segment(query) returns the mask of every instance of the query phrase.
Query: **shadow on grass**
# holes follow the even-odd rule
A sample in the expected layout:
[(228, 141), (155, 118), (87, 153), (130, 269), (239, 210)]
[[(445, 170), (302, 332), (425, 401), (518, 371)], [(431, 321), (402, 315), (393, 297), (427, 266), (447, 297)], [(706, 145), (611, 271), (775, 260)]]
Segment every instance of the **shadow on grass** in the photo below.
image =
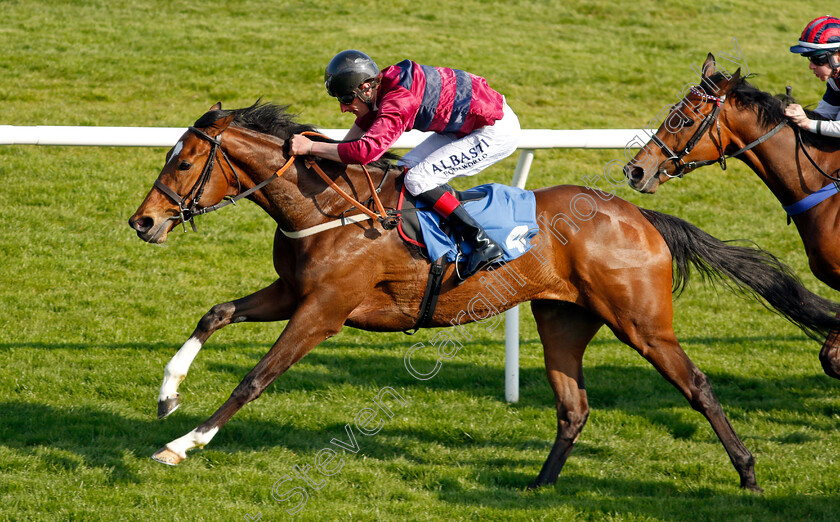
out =
[(494, 508), (511, 516), (517, 511), (548, 511), (561, 505), (565, 510), (574, 509), (587, 514), (586, 519), (614, 519), (628, 516), (633, 520), (643, 519), (681, 521), (726, 521), (784, 520), (834, 521), (840, 504), (840, 498), (830, 494), (823, 496), (799, 495), (771, 496), (755, 494), (733, 488), (731, 493), (705, 488), (701, 488), (691, 491), (665, 480), (630, 480), (618, 478), (596, 478), (577, 475), (562, 475), (556, 484), (533, 491), (505, 487), (506, 483), (519, 482), (527, 477), (490, 471), (480, 487), (465, 488), (455, 481), (441, 481), (437, 486), (437, 497), (454, 505), (472, 505)]
[[(593, 477), (574, 472), (561, 475), (556, 485), (529, 492), (524, 487), (535, 477), (521, 469), (538, 469), (548, 452), (550, 442), (503, 440), (469, 444), (475, 447), (503, 447), (521, 449), (522, 458), (495, 458), (479, 461), (479, 457), (469, 458), (461, 463), (465, 469), (479, 470), (466, 482), (448, 473), (428, 473), (439, 463), (422, 448), (414, 452), (412, 440), (432, 440), (432, 435), (422, 429), (395, 429), (386, 426), (379, 435), (359, 438), (360, 455), (381, 461), (385, 467), (397, 459), (405, 459), (416, 465), (388, 470), (431, 492), (442, 501), (453, 505), (489, 507), (513, 517), (517, 511), (548, 512), (560, 505), (594, 516), (614, 517), (618, 515), (673, 520), (714, 520), (725, 514), (727, 520), (832, 520), (840, 506), (840, 500), (836, 495), (768, 497), (753, 495), (737, 490), (737, 478), (733, 472), (732, 482), (715, 489), (686, 490), (686, 486), (667, 480)], [(191, 417), (165, 422), (137, 420), (89, 408), (62, 409), (22, 402), (0, 402), (0, 437), (3, 445), (21, 453), (38, 457), (45, 468), (73, 471), (82, 464), (107, 473), (109, 484), (142, 483), (146, 478), (135, 475), (127, 458), (149, 455), (157, 448), (160, 437), (184, 432), (199, 420)], [(198, 460), (217, 466), (231, 463), (230, 454), (284, 446), (297, 455), (284, 466), (311, 464), (314, 454), (334, 436), (343, 438), (344, 426), (336, 422), (317, 431), (300, 429), (278, 422), (248, 421), (230, 423), (214, 441), (212, 451), (197, 452)], [(584, 444), (575, 453), (592, 461), (602, 457), (596, 445)], [(445, 446), (455, 448), (460, 442), (442, 441)], [(67, 451), (80, 459), (66, 456)]]
[[(0, 403), (0, 445), (17, 450), (22, 453), (40, 457), (47, 467), (74, 471), (80, 463), (76, 460), (63, 458), (57, 453), (43, 450), (57, 449), (78, 455), (86, 466), (106, 471), (110, 482), (141, 482), (125, 463), (126, 456), (134, 454), (151, 456), (160, 445), (162, 426), (154, 420), (147, 421), (131, 419), (119, 414), (84, 406), (68, 408), (60, 408), (29, 402), (7, 402)], [(195, 418), (185, 418), (176, 422), (186, 432), (199, 421)]]
[[(194, 428), (209, 416), (185, 415), (180, 411), (165, 421), (134, 419), (91, 407), (59, 408), (28, 402), (0, 402), (0, 444), (40, 457), (46, 466), (72, 470), (79, 461), (61, 457), (60, 452), (38, 452), (40, 447), (61, 449), (79, 456), (86, 465), (106, 470), (112, 482), (139, 482), (125, 461), (126, 454), (147, 457), (163, 445)], [(453, 360), (446, 361), (437, 377), (419, 382), (407, 372), (401, 355), (408, 345), (399, 341), (365, 345), (365, 354), (354, 351), (358, 344), (334, 342), (321, 352), (316, 349), (272, 385), (261, 400), (290, 392), (322, 392), (343, 385), (371, 390), (371, 398), (380, 388), (390, 385), (410, 400), (401, 413), (411, 417), (413, 397), (422, 391), (451, 392), (503, 402), (504, 369)], [(689, 438), (699, 429), (709, 429), (704, 418), (691, 410), (685, 417), (686, 400), (653, 369), (635, 366), (599, 365), (584, 368), (590, 405), (593, 410), (617, 410), (646, 418), (678, 438)], [(422, 465), (430, 462), (421, 449), (413, 450), (411, 442), (434, 443), (452, 447), (498, 447), (526, 451), (523, 458), (490, 459), (482, 482), (488, 487), (519, 487), (535, 477), (507, 470), (524, 467), (539, 469), (553, 442), (536, 436), (517, 440), (465, 441), (461, 433), (429, 425), (404, 429), (387, 426), (377, 436), (359, 438), (362, 454), (386, 461), (400, 457)], [(821, 374), (772, 378), (750, 377), (724, 372), (709, 372), (709, 376), (723, 407), (732, 419), (732, 409), (747, 419), (751, 412), (792, 412), (798, 415), (780, 415), (778, 422), (795, 431), (805, 423), (795, 418), (814, 414), (808, 402), (835, 396), (836, 382)], [(283, 447), (299, 453), (317, 452), (334, 437), (346, 440), (344, 424), (334, 423), (317, 430), (301, 429), (281, 420), (233, 419), (212, 442), (213, 453), (257, 451), (261, 449)], [(513, 409), (554, 409), (553, 398), (542, 368), (522, 368), (520, 374), (520, 401)], [(202, 379), (213, 379), (213, 374), (228, 374), (241, 378), (251, 369), (251, 365), (208, 362)], [(840, 402), (834, 400), (820, 412), (826, 416), (825, 422), (807, 421), (809, 431), (836, 431)], [(570, 484), (561, 477), (559, 488), (574, 492), (611, 489), (610, 482), (587, 479), (582, 485)], [(597, 458), (603, 451), (596, 443), (578, 445), (574, 455)], [(446, 496), (450, 487), (459, 502), (469, 502), (474, 491), (458, 491), (457, 484), (444, 485), (441, 495)], [(259, 347), (252, 343), (228, 344), (222, 350), (254, 350)], [(793, 444), (808, 442), (795, 432), (779, 441)], [(628, 484), (612, 486), (617, 495), (626, 495)], [(431, 358), (418, 358), (418, 364), (433, 365)], [(252, 356), (255, 363), (263, 354), (255, 351)], [(134, 344), (105, 347), (137, 348)], [(523, 493), (511, 491), (511, 500)], [(541, 428), (553, 432), (553, 425)], [(465, 343), (466, 354), (472, 345)], [(477, 495), (476, 503), (486, 495)], [(383, 351), (371, 354), (370, 349)]]
[[(345, 346), (333, 344), (328, 351), (313, 350), (299, 363), (291, 368), (268, 388), (266, 395), (295, 391), (327, 391), (336, 386), (351, 386), (378, 389), (384, 386), (414, 390), (452, 391), (484, 398), (491, 397), (504, 402), (504, 369), (499, 365), (490, 367), (457, 360), (458, 356), (443, 363), (439, 372), (428, 380), (418, 380), (407, 371), (402, 356), (393, 354), (395, 346), (391, 344), (364, 346), (369, 349), (383, 348), (383, 352), (358, 354), (356, 345)], [(724, 406), (746, 410), (780, 410), (809, 411), (808, 401), (834, 397), (840, 384), (822, 373), (784, 377), (746, 376), (737, 373), (705, 370), (719, 399)], [(589, 366), (583, 365), (589, 403), (592, 409), (655, 410), (687, 405), (686, 399), (651, 366), (604, 364)], [(553, 407), (553, 396), (543, 369), (522, 367), (520, 371), (520, 392), (517, 407)], [(242, 364), (207, 362), (207, 370), (241, 378), (253, 367)], [(413, 359), (414, 368), (422, 372), (431, 371), (435, 364), (433, 358), (420, 356)], [(829, 415), (840, 414), (840, 402), (836, 408), (829, 406), (825, 413)], [(464, 353), (469, 352), (470, 343), (465, 343)], [(262, 355), (255, 354), (254, 363)], [(500, 344), (500, 358), (504, 350)]]
[[(422, 426), (399, 427), (386, 424), (381, 432), (371, 437), (357, 436), (358, 454), (387, 464), (401, 460), (411, 462), (402, 478), (430, 490), (443, 501), (455, 505), (474, 505), (508, 511), (550, 509), (561, 501), (564, 507), (578, 508), (583, 513), (624, 514), (672, 520), (712, 520), (726, 512), (728, 520), (770, 520), (782, 513), (789, 513), (794, 519), (831, 520), (840, 504), (837, 498), (820, 496), (773, 498), (757, 497), (736, 491), (737, 478), (732, 471), (732, 482), (720, 486), (724, 491), (703, 489), (690, 491), (667, 480), (595, 478), (576, 473), (562, 474), (557, 484), (534, 492), (525, 491), (524, 486), (531, 481), (548, 453), (552, 442), (534, 437), (485, 441), (466, 441), (454, 432), (442, 433), (439, 428)], [(131, 419), (121, 415), (88, 407), (58, 408), (25, 402), (0, 402), (0, 444), (40, 459), (44, 467), (73, 471), (81, 463), (104, 472), (111, 484), (144, 482), (132, 469), (137, 468), (126, 459), (147, 458), (166, 441), (187, 432), (204, 419), (193, 416), (177, 415), (164, 421)], [(316, 430), (302, 429), (281, 420), (234, 419), (216, 437), (210, 451), (196, 452), (195, 456), (215, 466), (237, 462), (230, 456), (283, 447), (296, 455), (284, 466), (311, 464), (314, 454), (329, 445), (331, 437), (347, 440), (344, 423), (330, 423)], [(465, 483), (449, 475), (419, 477), (412, 475), (440, 464), (427, 448), (432, 442), (462, 454), (460, 465), (480, 471)], [(611, 456), (611, 450), (594, 441), (577, 445), (573, 458), (585, 458), (590, 464)], [(482, 458), (484, 451), (468, 452), (487, 448), (513, 450), (522, 457)], [(399, 414), (412, 415), (410, 403), (394, 411)], [(640, 414), (655, 407), (635, 406)], [(64, 457), (65, 452), (77, 455), (79, 459)], [(729, 466), (721, 462), (709, 465)]]

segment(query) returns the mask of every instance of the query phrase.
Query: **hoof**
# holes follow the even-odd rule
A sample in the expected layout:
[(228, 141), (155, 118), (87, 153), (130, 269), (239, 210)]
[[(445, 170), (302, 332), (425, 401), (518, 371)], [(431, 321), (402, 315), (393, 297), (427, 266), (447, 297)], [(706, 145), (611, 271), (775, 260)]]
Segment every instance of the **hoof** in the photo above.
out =
[(158, 402), (158, 410), (157, 415), (158, 419), (162, 419), (168, 416), (180, 407), (180, 394), (176, 394), (175, 396)]
[(830, 333), (822, 347), (819, 356), (821, 364), (825, 372), (828, 376), (836, 379), (840, 379), (840, 333), (836, 330)]
[(527, 487), (528, 490), (536, 490), (541, 488), (545, 486), (552, 486), (556, 483), (555, 482), (551, 482), (541, 481), (537, 479), (530, 483)]
[(762, 488), (755, 484), (754, 484), (746, 486), (742, 486), (742, 488), (753, 493), (759, 494), (763, 494), (764, 492), (763, 488)]
[(151, 458), (156, 461), (171, 466), (175, 466), (181, 463), (185, 458), (170, 450), (166, 446), (156, 452)]
[(836, 379), (840, 379), (840, 362), (835, 358), (829, 358), (820, 356), (820, 360), (825, 373), (828, 376)]

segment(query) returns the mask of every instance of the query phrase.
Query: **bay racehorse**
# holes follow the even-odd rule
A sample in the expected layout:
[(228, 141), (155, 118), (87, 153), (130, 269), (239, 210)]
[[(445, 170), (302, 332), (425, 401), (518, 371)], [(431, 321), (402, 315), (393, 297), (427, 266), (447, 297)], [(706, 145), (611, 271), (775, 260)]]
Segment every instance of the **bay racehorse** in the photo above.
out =
[[(641, 192), (654, 193), (660, 184), (700, 167), (717, 163), (725, 170), (727, 158), (735, 157), (747, 164), (761, 179), (779, 201), (799, 232), (809, 260), (810, 269), (817, 278), (835, 290), (840, 290), (840, 198), (837, 194), (840, 185), (840, 139), (820, 136), (800, 129), (789, 121), (784, 112), (785, 104), (793, 101), (789, 92), (784, 96), (774, 96), (756, 88), (740, 75), (740, 69), (731, 75), (715, 71), (714, 55), (709, 54), (704, 64), (700, 84), (688, 90), (686, 97), (673, 107), (650, 140), (624, 169), (630, 186)], [(826, 338), (820, 353), (820, 361), (827, 375), (840, 379), (840, 332), (834, 331)], [(821, 118), (808, 110), (810, 118)]]
[[(246, 109), (225, 112), (218, 103), (192, 126), (168, 153), (165, 166), (129, 224), (145, 242), (162, 243), (174, 226), (227, 203), (225, 198), (249, 197), (275, 220), (274, 263), (278, 278), (272, 284), (244, 298), (212, 306), (166, 367), (158, 403), (158, 417), (166, 417), (181, 403), (177, 389), (201, 347), (214, 332), (229, 324), (247, 321), (289, 321), (274, 345), (206, 422), (160, 449), (152, 458), (172, 466), (183, 461), (188, 450), (204, 446), (241, 407), (258, 397), (277, 378), (322, 341), (339, 333), (345, 325), (372, 331), (403, 331), (415, 327), (431, 264), (416, 247), (408, 246), (392, 226), (376, 212), (347, 202), (329, 184), (364, 202), (378, 189), (381, 204), (392, 211), (399, 197), (399, 170), (381, 162), (364, 168), (288, 156), (283, 149), (290, 135), (305, 130), (276, 105), (258, 103)], [(672, 328), (672, 292), (685, 283), (690, 265), (730, 281), (730, 285), (763, 297), (778, 312), (818, 339), (840, 324), (835, 316), (840, 306), (806, 291), (785, 266), (763, 250), (721, 242), (680, 219), (640, 208), (611, 195), (576, 186), (558, 186), (535, 190), (539, 228), (529, 252), (493, 272), (483, 271), (460, 284), (451, 265), (445, 271), (439, 301), (428, 326), (449, 328), (485, 318), (530, 300), (544, 350), (547, 377), (555, 396), (558, 432), (547, 459), (531, 487), (555, 482), (589, 415), (581, 362), (588, 343), (604, 324), (651, 363), (711, 424), (739, 475), (741, 487), (757, 491), (753, 456), (740, 441), (712, 390), (710, 382), (683, 351)], [(338, 218), (363, 211), (359, 222), (341, 226)], [(325, 177), (315, 174), (319, 164)]]

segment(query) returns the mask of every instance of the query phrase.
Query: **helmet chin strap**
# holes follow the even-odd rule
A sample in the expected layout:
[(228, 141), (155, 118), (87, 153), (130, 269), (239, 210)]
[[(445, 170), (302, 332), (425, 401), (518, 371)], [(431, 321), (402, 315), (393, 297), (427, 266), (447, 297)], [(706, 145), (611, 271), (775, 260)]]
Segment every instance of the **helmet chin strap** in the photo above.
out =
[(357, 88), (354, 91), (357, 97), (358, 98), (367, 105), (370, 111), (375, 111), (375, 102), (374, 98), (379, 85), (379, 79), (376, 78), (369, 81), (369, 87), (364, 90)]

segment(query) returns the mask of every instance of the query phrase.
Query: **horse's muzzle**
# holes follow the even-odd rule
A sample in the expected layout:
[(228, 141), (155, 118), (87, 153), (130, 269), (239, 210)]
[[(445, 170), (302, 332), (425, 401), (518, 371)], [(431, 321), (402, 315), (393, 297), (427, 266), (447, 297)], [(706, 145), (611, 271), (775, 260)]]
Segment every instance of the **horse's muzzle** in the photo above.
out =
[(156, 223), (154, 218), (149, 216), (139, 216), (135, 215), (130, 218), (128, 223), (130, 227), (136, 231), (139, 238), (150, 243), (162, 243), (166, 240), (169, 228), (169, 223), (171, 219), (162, 220), (160, 223)]
[(629, 163), (624, 166), (623, 172), (631, 188), (643, 193), (654, 193), (658, 187), (657, 176), (653, 175), (646, 177), (644, 168)]

